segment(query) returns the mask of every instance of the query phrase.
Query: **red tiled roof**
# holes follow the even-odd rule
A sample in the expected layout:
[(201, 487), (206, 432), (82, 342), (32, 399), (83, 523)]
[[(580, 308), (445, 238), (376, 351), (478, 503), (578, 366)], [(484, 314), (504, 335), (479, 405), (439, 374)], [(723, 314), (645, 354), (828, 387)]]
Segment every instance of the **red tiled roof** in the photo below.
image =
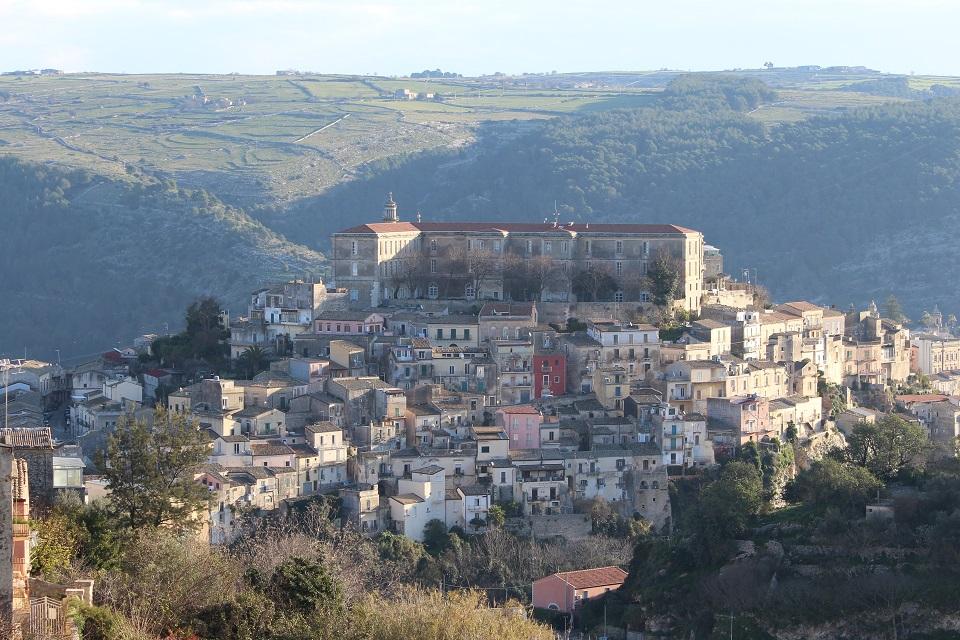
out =
[(0, 429), (0, 443), (12, 446), (15, 448), (29, 448), (54, 449), (54, 443), (51, 428), (47, 427), (23, 428), (12, 427)]
[(170, 375), (166, 370), (157, 368), (153, 368), (146, 371), (145, 374), (159, 379), (160, 378)]
[(576, 589), (583, 589), (602, 586), (615, 585), (621, 585), (628, 575), (626, 571), (614, 566), (607, 566), (598, 568), (575, 571), (563, 572), (555, 574)]
[(928, 403), (944, 401), (948, 399), (948, 396), (941, 394), (904, 394), (895, 396), (895, 400), (904, 403)]
[(645, 233), (678, 234), (695, 233), (696, 231), (676, 225), (668, 224), (600, 224), (580, 223), (555, 226), (551, 223), (491, 222), (384, 222), (380, 223), (368, 223), (344, 229), (338, 233), (376, 233), (430, 231), (442, 232), (446, 231), (453, 232), (471, 231), (478, 232), (541, 232), (606, 233)]
[(511, 406), (500, 407), (499, 410), (509, 414), (528, 414), (539, 415), (540, 413), (537, 409), (530, 405), (515, 405)]

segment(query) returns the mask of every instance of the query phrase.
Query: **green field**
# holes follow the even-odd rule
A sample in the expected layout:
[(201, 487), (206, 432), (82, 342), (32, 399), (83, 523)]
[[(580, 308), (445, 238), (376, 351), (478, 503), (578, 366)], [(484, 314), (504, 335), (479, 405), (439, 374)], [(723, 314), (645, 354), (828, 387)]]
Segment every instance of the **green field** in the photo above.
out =
[[(347, 76), (131, 75), (72, 74), (59, 76), (0, 76), (0, 152), (33, 161), (83, 167), (102, 175), (123, 176), (128, 164), (174, 176), (182, 184), (205, 188), (232, 202), (246, 205), (283, 203), (322, 192), (355, 176), (369, 162), (426, 150), (467, 146), (484, 123), (551, 118), (561, 115), (647, 105), (676, 72), (619, 73), (434, 80)], [(897, 100), (844, 90), (851, 83), (877, 76), (776, 71), (743, 73), (761, 76), (780, 91), (781, 99), (750, 114), (771, 125), (847, 108)], [(960, 79), (911, 77), (909, 86), (922, 91), (934, 84), (960, 87)], [(404, 89), (438, 95), (435, 100), (396, 99), (395, 93)]]

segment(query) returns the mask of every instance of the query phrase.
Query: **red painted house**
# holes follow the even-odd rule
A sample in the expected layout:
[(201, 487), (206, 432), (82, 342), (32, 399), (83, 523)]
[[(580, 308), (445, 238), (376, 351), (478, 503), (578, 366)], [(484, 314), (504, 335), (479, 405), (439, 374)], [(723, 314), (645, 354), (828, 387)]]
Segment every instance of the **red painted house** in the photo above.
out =
[(539, 354), (535, 353), (532, 358), (534, 390), (534, 398), (541, 398), (547, 395), (557, 396), (564, 395), (566, 391), (566, 359), (563, 353), (547, 353)]

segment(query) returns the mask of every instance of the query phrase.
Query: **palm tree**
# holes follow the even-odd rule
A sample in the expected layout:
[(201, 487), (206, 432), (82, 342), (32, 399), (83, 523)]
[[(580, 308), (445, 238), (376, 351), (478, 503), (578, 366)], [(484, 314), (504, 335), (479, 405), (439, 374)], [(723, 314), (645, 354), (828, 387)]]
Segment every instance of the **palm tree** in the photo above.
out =
[(245, 349), (236, 360), (238, 369), (244, 372), (246, 378), (252, 378), (259, 372), (264, 370), (268, 367), (269, 359), (267, 354), (260, 346), (252, 346)]

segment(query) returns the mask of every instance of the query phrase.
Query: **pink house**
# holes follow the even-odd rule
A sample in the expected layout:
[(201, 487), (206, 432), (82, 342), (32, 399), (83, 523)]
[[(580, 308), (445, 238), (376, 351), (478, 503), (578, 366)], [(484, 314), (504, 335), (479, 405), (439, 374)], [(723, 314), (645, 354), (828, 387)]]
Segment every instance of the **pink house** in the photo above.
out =
[(514, 405), (499, 408), (496, 412), (496, 425), (504, 428), (508, 436), (510, 449), (540, 449), (540, 429), (543, 417), (539, 410), (530, 405)]
[(615, 565), (592, 569), (556, 573), (535, 581), (532, 586), (532, 599), (534, 607), (567, 613), (571, 613), (585, 601), (619, 589), (629, 574)]
[(332, 311), (327, 313), (319, 314), (314, 320), (314, 328), (316, 333), (321, 334), (350, 335), (379, 334), (383, 332), (384, 318), (381, 314), (373, 312), (362, 312)]

